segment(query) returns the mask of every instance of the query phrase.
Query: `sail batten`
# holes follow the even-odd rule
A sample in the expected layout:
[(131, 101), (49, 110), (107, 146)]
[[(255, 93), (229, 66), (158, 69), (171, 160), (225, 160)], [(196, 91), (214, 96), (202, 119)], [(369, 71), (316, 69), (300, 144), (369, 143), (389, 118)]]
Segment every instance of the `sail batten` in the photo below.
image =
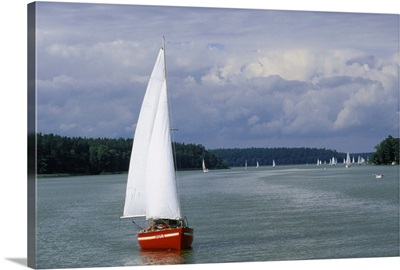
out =
[(148, 219), (153, 218), (169, 218), (174, 219), (181, 218), (174, 168), (171, 141), (167, 95), (167, 89), (165, 73), (165, 57), (163, 48), (161, 48), (154, 66), (145, 94), (139, 116), (134, 137), (128, 175), (126, 194), (123, 217), (133, 217), (144, 216)]

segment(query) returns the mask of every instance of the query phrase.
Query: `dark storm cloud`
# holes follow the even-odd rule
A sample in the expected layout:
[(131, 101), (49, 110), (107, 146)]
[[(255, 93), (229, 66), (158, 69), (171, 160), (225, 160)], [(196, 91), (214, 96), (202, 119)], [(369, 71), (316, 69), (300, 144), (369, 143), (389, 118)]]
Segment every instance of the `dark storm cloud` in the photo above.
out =
[[(180, 131), (175, 134), (177, 140), (204, 144), (207, 148), (246, 146), (319, 146), (316, 141), (325, 143), (327, 148), (352, 147), (372, 151), (371, 141), (377, 142), (398, 130), (398, 30), (398, 15), (253, 10), (115, 5), (44, 3), (38, 3), (37, 43), (38, 69), (38, 131), (74, 136), (105, 137), (132, 137), (141, 102), (163, 35), (167, 37), (166, 45), (169, 89), (173, 123)], [(364, 146), (359, 138), (354, 145), (348, 142), (364, 135)], [(338, 145), (339, 138), (343, 138), (344, 144)]]

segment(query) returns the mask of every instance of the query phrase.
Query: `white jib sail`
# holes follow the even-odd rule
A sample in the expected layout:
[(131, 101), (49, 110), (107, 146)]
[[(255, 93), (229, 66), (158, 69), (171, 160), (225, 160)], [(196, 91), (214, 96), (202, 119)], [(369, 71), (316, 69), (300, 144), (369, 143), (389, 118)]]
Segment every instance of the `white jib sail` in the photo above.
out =
[[(153, 212), (152, 200), (159, 204), (167, 204), (170, 210), (166, 213), (159, 213), (165, 218), (175, 218), (180, 216), (179, 202), (178, 202), (174, 172), (169, 125), (165, 73), (164, 51), (162, 48), (159, 53), (149, 81), (140, 112), (136, 128), (129, 167), (126, 195), (123, 217), (131, 217), (144, 216), (148, 219), (152, 217), (156, 218)], [(166, 181), (174, 183), (166, 188), (165, 178), (170, 178), (172, 174), (172, 179)], [(166, 196), (172, 197), (171, 201), (165, 202)], [(174, 195), (159, 195), (160, 192), (170, 194)], [(160, 179), (154, 172), (163, 176)], [(169, 157), (159, 158), (165, 155)], [(152, 212), (151, 217), (148, 211)], [(172, 193), (169, 189), (173, 189)]]

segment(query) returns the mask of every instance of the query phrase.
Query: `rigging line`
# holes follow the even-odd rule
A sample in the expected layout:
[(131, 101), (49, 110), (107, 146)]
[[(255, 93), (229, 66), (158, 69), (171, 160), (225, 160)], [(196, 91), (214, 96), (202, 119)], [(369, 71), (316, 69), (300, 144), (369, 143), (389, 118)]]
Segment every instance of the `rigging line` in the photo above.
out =
[(166, 66), (167, 68), (166, 61), (166, 51), (165, 40), (165, 36), (163, 36), (163, 43), (164, 59), (164, 71), (165, 81), (167, 77), (167, 70)]
[(143, 230), (143, 228), (138, 225), (138, 224), (133, 221), (135, 220), (131, 220), (133, 224), (137, 226), (140, 230)]

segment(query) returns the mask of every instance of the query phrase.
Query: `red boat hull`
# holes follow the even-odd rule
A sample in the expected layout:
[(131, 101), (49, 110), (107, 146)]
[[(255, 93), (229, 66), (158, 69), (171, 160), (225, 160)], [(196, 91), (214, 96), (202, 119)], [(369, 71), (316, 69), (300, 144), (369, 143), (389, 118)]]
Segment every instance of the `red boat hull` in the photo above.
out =
[(171, 249), (178, 250), (185, 249), (190, 247), (193, 241), (193, 228), (174, 228), (172, 229), (168, 229), (138, 233), (137, 237), (139, 245), (143, 249)]

